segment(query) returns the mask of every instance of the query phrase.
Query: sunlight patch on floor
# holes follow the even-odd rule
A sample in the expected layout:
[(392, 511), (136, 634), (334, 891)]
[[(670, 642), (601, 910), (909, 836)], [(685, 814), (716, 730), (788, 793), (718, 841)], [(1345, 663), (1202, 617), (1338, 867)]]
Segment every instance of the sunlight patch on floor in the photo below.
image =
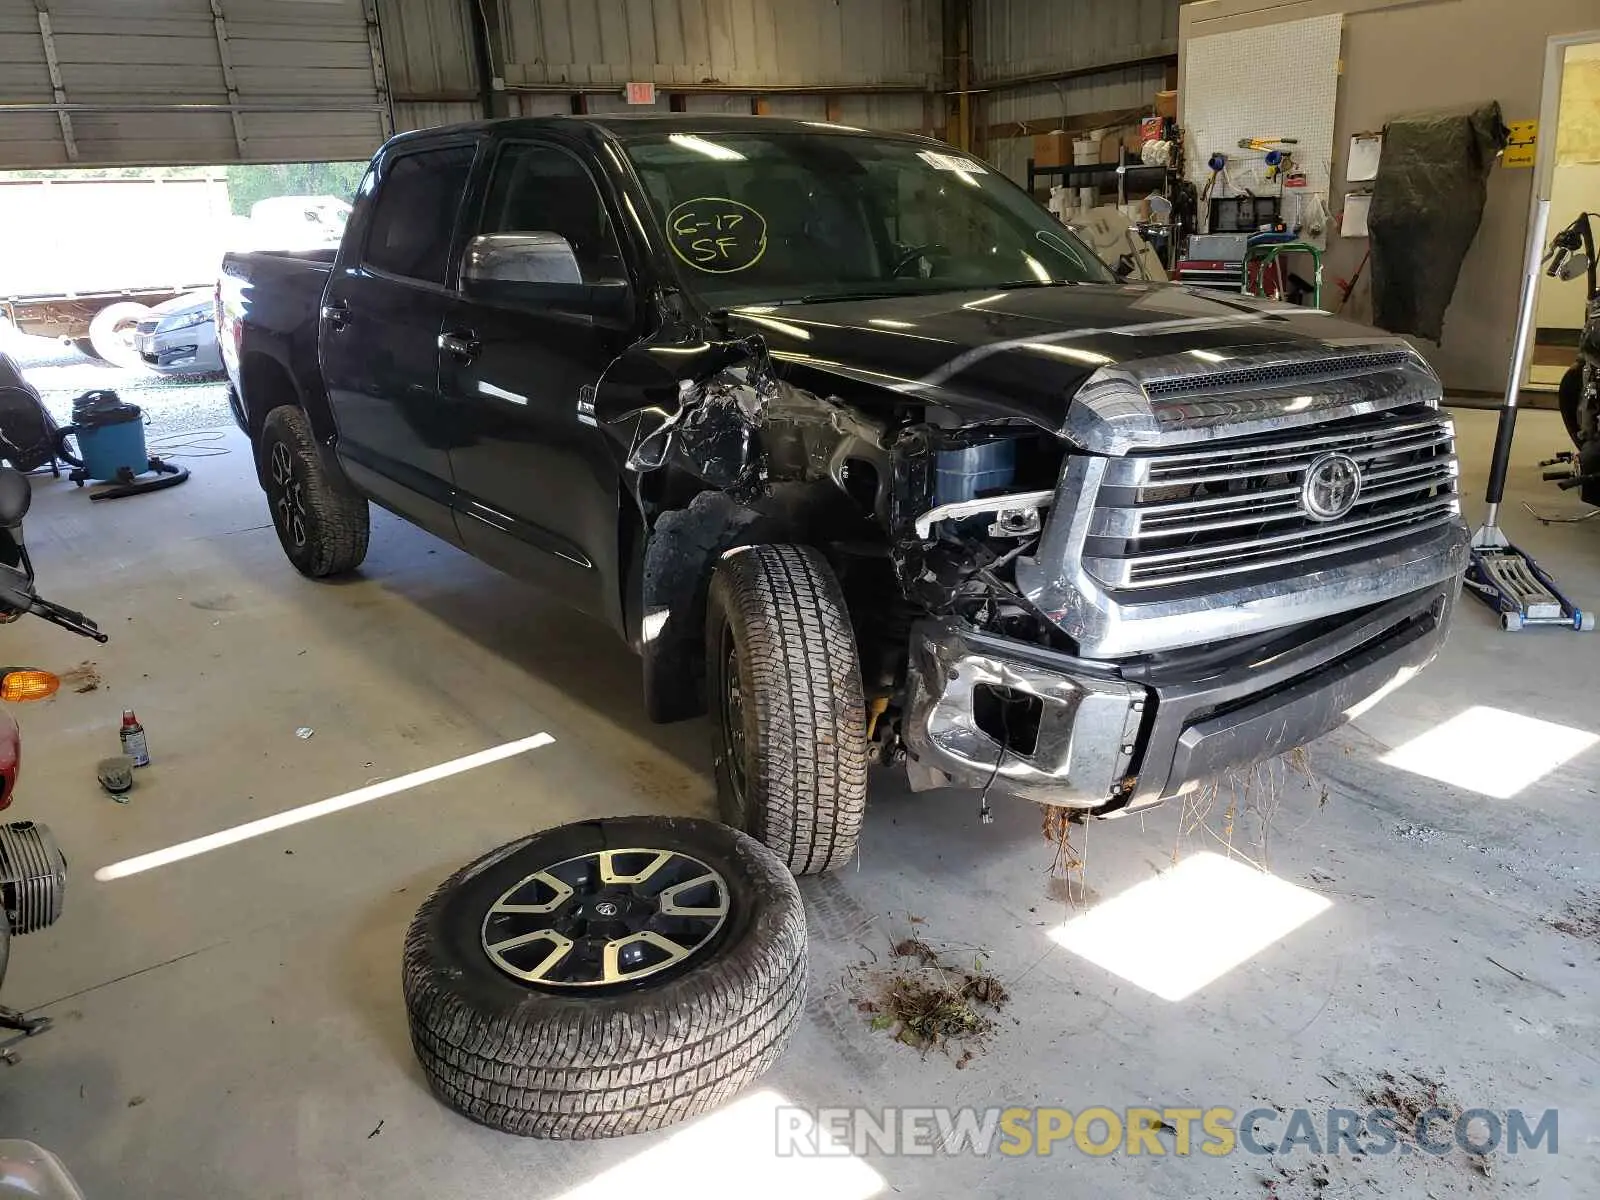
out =
[(1062, 947), (1169, 1002), (1183, 1000), (1282, 939), (1332, 906), (1326, 898), (1247, 864), (1209, 852), (1200, 852), (1071, 920), (1049, 935)]
[[(620, 1197), (648, 1197), (652, 1200), (868, 1200), (886, 1190), (886, 1181), (878, 1172), (819, 1128), (813, 1142), (825, 1153), (814, 1156), (776, 1155), (780, 1114), (791, 1123), (800, 1116), (785, 1097), (770, 1089), (762, 1089), (669, 1134), (664, 1140), (551, 1200), (616, 1200)], [(802, 1131), (802, 1141), (811, 1136), (811, 1131)]]
[(1380, 759), (1382, 763), (1493, 798), (1509, 799), (1600, 741), (1600, 735), (1488, 706), (1474, 706), (1391, 751)]

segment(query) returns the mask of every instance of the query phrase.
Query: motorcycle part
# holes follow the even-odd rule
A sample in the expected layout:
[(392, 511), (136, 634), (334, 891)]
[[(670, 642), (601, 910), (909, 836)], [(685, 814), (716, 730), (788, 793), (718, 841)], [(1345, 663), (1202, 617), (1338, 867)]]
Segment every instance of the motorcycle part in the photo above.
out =
[(1577, 631), (1591, 631), (1594, 627), (1593, 615), (1584, 613), (1561, 590), (1533, 558), (1513, 545), (1498, 526), (1498, 516), (1504, 493), (1516, 423), (1522, 371), (1532, 333), (1538, 281), (1544, 260), (1544, 240), (1548, 225), (1550, 201), (1540, 197), (1529, 234), (1516, 327), (1504, 401), (1499, 418), (1485, 498), (1486, 504), (1484, 523), (1472, 536), (1470, 561), (1465, 578), (1466, 588), (1498, 613), (1503, 631), (1514, 632), (1530, 625), (1562, 625)]
[(9, 668), (0, 677), (0, 701), (13, 702), (26, 702), (45, 699), (55, 694), (60, 685), (59, 677), (48, 671), (25, 668)]
[(0, 897), (13, 935), (24, 935), (46, 928), (60, 918), (63, 905), (66, 876), (66, 863), (63, 853), (47, 826), (30, 820), (0, 824)]
[(85, 1200), (84, 1195), (60, 1159), (47, 1150), (29, 1141), (17, 1139), (0, 1140), (0, 1180), (4, 1180), (4, 1187), (0, 1189), (0, 1197), (27, 1197), (39, 1200)]
[(538, 833), (491, 852), (447, 879), (419, 909), (405, 941), (403, 985), (413, 1045), (432, 1089), (444, 1103), (481, 1124), (527, 1136), (586, 1139), (628, 1134), (671, 1125), (722, 1103), (773, 1065), (801, 1015), (807, 980), (806, 922), (797, 886), (780, 858), (747, 835), (710, 821), (662, 817), (628, 817), (574, 823)]
[(123, 797), (133, 786), (134, 759), (127, 755), (117, 755), (101, 760), (97, 766), (97, 777), (101, 785), (121, 803), (126, 803)]
[(345, 573), (359, 567), (369, 546), (369, 503), (328, 471), (319, 456), (311, 426), (304, 412), (292, 406), (281, 406), (268, 413), (260, 435), (258, 473), (268, 499), (274, 525), (286, 556), (301, 573), (315, 579)]
[(791, 545), (760, 545), (735, 549), (719, 559), (711, 579), (707, 608), (706, 647), (711, 706), (717, 722), (716, 780), (722, 818), (773, 848), (797, 876), (839, 869), (854, 856), (866, 805), (867, 750), (865, 708), (855, 638), (839, 585), (826, 559), (814, 548)]

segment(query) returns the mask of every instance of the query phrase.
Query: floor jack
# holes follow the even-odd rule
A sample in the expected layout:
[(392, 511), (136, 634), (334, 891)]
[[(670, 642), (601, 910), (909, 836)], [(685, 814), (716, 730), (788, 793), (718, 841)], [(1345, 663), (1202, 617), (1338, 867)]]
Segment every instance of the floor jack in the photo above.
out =
[(1548, 224), (1549, 200), (1540, 198), (1535, 212), (1505, 401), (1499, 419), (1486, 496), (1485, 523), (1473, 535), (1465, 586), (1499, 614), (1502, 628), (1509, 632), (1535, 625), (1557, 625), (1584, 632), (1595, 629), (1595, 615), (1577, 607), (1530, 555), (1513, 545), (1497, 525), (1515, 429), (1521, 376), (1532, 328), (1537, 284), (1544, 259), (1544, 239)]

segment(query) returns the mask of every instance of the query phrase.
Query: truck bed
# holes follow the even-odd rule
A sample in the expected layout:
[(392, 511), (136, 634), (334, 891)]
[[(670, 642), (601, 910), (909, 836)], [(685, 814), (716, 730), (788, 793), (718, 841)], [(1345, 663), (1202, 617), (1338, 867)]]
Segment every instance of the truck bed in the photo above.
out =
[(242, 393), (240, 379), (248, 357), (259, 354), (278, 361), (300, 382), (320, 381), (317, 366), (318, 311), (326, 282), (337, 252), (336, 247), (311, 250), (230, 252), (223, 257), (218, 286), (219, 345), (231, 384)]

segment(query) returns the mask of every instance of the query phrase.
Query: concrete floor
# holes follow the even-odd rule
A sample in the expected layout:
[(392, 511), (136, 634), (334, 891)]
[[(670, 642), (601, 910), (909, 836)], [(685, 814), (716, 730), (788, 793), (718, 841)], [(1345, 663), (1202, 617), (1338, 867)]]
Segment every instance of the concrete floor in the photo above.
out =
[[(1465, 601), (1445, 656), (1429, 672), (1311, 751), (1321, 785), (1287, 784), (1264, 848), (1242, 814), (1235, 845), (1329, 907), (1273, 940), (1282, 900), (1198, 896), (1122, 932), (1116, 944), (1166, 954), (1257, 931), (1271, 944), (1181, 1000), (1166, 999), (1057, 944), (1051, 931), (1189, 854), (1222, 846), (1174, 810), (1089, 829), (1082, 904), (1061, 901), (1033, 806), (1004, 803), (983, 827), (969, 795), (910, 796), (893, 776), (876, 780), (858, 867), (803, 885), (814, 927), (811, 1003), (797, 1040), (754, 1097), (683, 1132), (589, 1145), (522, 1141), (469, 1125), (430, 1098), (409, 1050), (397, 976), (403, 930), (425, 892), (464, 861), (527, 830), (599, 813), (712, 813), (705, 724), (653, 727), (643, 719), (635, 661), (610, 634), (388, 516), (379, 514), (361, 578), (318, 586), (283, 562), (240, 437), (227, 433), (228, 456), (190, 462), (195, 478), (178, 490), (96, 506), (65, 481), (38, 480), (29, 537), (44, 593), (96, 616), (113, 637), (104, 648), (32, 621), (4, 628), (5, 657), (64, 670), (92, 660), (103, 685), (19, 710), (28, 753), (14, 816), (48, 820), (68, 852), (73, 874), (63, 921), (14, 945), (5, 1001), (54, 1014), (58, 1025), (0, 1073), (0, 1133), (34, 1139), (62, 1155), (90, 1196), (595, 1198), (634, 1193), (658, 1196), (1268, 1196), (1581, 1195), (1599, 1178), (1600, 946), (1550, 924), (1600, 894), (1599, 746), (1539, 776), (1534, 745), (1549, 727), (1525, 722), (1494, 756), (1495, 718), (1447, 757), (1446, 768), (1496, 798), (1381, 762), (1387, 753), (1476, 705), (1599, 733), (1600, 636), (1547, 630), (1504, 636), (1481, 606)], [(1448, 1156), (1090, 1157), (1067, 1145), (1050, 1157), (973, 1156), (776, 1159), (770, 1105), (960, 1105), (1357, 1107), (1380, 1071), (1422, 1072), (1464, 1107), (1560, 1109), (1559, 1154), (1495, 1155), (1487, 1179), (1458, 1152)], [(963, 962), (980, 951), (1013, 994), (996, 1033), (966, 1066), (894, 1043), (857, 1011), (842, 977), (912, 931)], [(553, 744), (452, 778), (106, 884), (92, 877), (104, 865), (543, 731)], [(1542, 527), (1519, 507), (1582, 511), (1538, 477), (1535, 459), (1560, 445), (1555, 416), (1537, 412), (1522, 427), (1506, 524), (1579, 595), (1600, 607), (1600, 522)], [(93, 782), (124, 705), (138, 708), (155, 760), (124, 807)], [(1468, 494), (1480, 496), (1493, 416), (1460, 414)], [(1508, 763), (1539, 777), (1503, 780)]]

